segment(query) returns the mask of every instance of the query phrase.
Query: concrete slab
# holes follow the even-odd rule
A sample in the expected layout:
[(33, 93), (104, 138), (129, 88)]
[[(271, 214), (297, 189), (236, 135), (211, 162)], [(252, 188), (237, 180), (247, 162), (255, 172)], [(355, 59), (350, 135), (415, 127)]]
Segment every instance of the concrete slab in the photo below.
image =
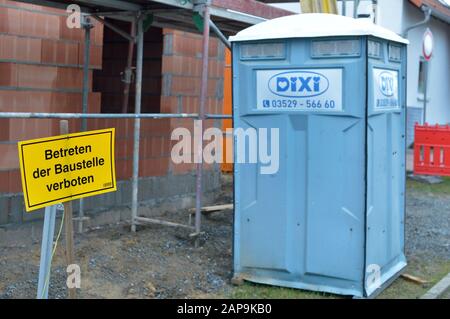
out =
[(450, 273), (448, 273), (445, 277), (434, 286), (425, 294), (419, 299), (436, 299), (438, 298), (446, 292), (450, 287)]
[(438, 176), (422, 175), (417, 175), (412, 174), (408, 175), (408, 177), (414, 180), (419, 182), (433, 185), (434, 184), (439, 184), (443, 182), (443, 180), (442, 178)]

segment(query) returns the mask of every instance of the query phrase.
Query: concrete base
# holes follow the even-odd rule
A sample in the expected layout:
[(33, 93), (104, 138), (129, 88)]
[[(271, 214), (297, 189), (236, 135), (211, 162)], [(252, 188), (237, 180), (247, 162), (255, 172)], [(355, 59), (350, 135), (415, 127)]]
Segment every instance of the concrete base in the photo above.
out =
[(411, 174), (407, 176), (409, 178), (418, 182), (419, 182), (432, 185), (437, 184), (443, 183), (444, 181), (444, 179), (443, 178), (439, 176), (423, 175), (417, 175)]
[[(171, 212), (182, 209), (192, 208), (195, 204), (195, 174), (186, 174), (144, 178), (139, 180), (139, 215), (145, 217), (164, 212)], [(15, 246), (40, 240), (42, 229), (42, 221), (44, 214), (44, 209), (37, 210), (30, 213), (24, 211), (23, 194), (0, 195), (0, 246)], [(118, 181), (118, 188), (116, 192), (85, 198), (85, 216), (90, 218), (84, 222), (85, 227), (89, 228), (126, 221), (130, 221), (131, 213), (131, 181)], [(220, 172), (214, 171), (204, 171), (203, 205), (208, 205), (213, 203), (220, 187)], [(77, 217), (79, 201), (73, 201), (74, 217)]]

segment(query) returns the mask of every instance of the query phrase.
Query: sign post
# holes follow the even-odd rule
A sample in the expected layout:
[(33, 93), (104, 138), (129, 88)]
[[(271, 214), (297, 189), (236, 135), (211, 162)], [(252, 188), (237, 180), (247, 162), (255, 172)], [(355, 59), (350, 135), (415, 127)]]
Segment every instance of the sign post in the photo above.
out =
[[(71, 200), (117, 191), (114, 160), (114, 128), (80, 133), (68, 134), (68, 120), (60, 121), (61, 136), (18, 142), (19, 159), (26, 211), (30, 212), (45, 207), (45, 220), (44, 224), (38, 290), (38, 298), (48, 298), (48, 291), (56, 213), (56, 204), (64, 203), (64, 214), (67, 266), (74, 265), (73, 225)], [(76, 298), (76, 288), (68, 286), (70, 299)]]
[(433, 34), (429, 28), (428, 27), (423, 36), (422, 51), (424, 59), (424, 94), (423, 117), (423, 122), (426, 123), (427, 106), (428, 92), (428, 78), (429, 66), (429, 62), (431, 59), (433, 54), (434, 42)]
[(50, 274), (52, 254), (54, 231), (55, 227), (56, 211), (56, 206), (50, 206), (45, 208), (45, 213), (43, 229), (42, 237), (41, 252), (38, 284), (37, 299), (48, 299), (48, 288), (50, 280)]

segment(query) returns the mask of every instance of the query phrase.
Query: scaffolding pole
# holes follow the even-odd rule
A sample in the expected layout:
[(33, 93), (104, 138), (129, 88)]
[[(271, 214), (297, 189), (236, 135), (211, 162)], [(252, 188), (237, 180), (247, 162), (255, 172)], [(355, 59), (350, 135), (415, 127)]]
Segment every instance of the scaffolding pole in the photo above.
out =
[[(90, 58), (91, 36), (91, 28), (93, 27), (88, 17), (85, 17), (86, 21), (85, 19), (83, 26), (85, 32), (84, 41), (84, 54), (83, 73), (82, 96), (82, 113), (86, 114), (88, 111), (89, 84), (89, 72)], [(82, 121), (82, 125), (81, 127), (82, 131), (87, 131), (87, 120), (85, 117)]]
[(124, 71), (123, 78), (124, 85), (123, 94), (122, 109), (122, 113), (127, 113), (128, 109), (130, 90), (131, 85), (132, 81), (132, 75), (133, 59), (134, 51), (136, 26), (133, 20), (130, 24), (130, 34), (133, 39), (129, 40), (128, 48), (127, 65)]
[[(90, 21), (90, 17), (84, 16), (83, 27), (84, 31), (84, 50), (83, 73), (82, 96), (82, 113), (84, 114), (88, 113), (89, 84), (89, 72), (90, 58), (91, 36), (91, 29), (93, 26)], [(78, 232), (81, 233), (83, 232), (84, 208), (84, 199), (79, 199), (78, 225)], [(81, 129), (82, 132), (87, 131), (87, 118), (82, 118)]]
[(202, 62), (201, 85), (200, 96), (199, 117), (200, 121), (198, 122), (201, 126), (201, 136), (198, 137), (196, 153), (197, 157), (196, 172), (196, 199), (195, 222), (195, 232), (193, 235), (198, 236), (195, 242), (198, 247), (198, 237), (201, 232), (201, 215), (203, 180), (203, 121), (206, 119), (205, 108), (207, 96), (208, 80), (209, 52), (210, 20), (210, 11), (209, 4), (206, 2), (203, 6), (203, 39)]
[[(138, 210), (138, 190), (139, 168), (139, 157), (140, 135), (140, 118), (136, 118), (134, 125), (133, 169), (132, 184), (132, 198), (131, 221), (131, 231), (136, 233), (136, 221)], [(143, 58), (144, 35), (143, 26), (143, 16), (138, 16), (136, 21), (137, 25), (137, 45), (136, 60), (135, 103), (135, 114), (139, 115), (141, 112), (142, 78)]]
[[(168, 119), (173, 118), (184, 119), (189, 118), (194, 119), (198, 119), (199, 115), (195, 113), (157, 113), (131, 114), (133, 113), (125, 114), (95, 113), (89, 113), (85, 114), (81, 113), (51, 113), (29, 112), (0, 112), (0, 118), (12, 118), (19, 119), (17, 118), (42, 119), (84, 119), (82, 118), (91, 119), (134, 119), (138, 118), (143, 119)], [(206, 114), (205, 119), (231, 119), (233, 116), (226, 114)]]

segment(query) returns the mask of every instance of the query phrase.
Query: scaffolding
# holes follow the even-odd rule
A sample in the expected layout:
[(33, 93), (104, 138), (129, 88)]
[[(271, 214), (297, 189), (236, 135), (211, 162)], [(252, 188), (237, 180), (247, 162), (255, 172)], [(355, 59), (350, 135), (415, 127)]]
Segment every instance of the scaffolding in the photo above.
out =
[[(139, 160), (141, 119), (165, 119), (188, 118), (203, 121), (215, 119), (231, 119), (231, 115), (221, 114), (206, 114), (205, 109), (207, 95), (208, 75), (208, 57), (210, 34), (211, 30), (228, 47), (227, 35), (231, 35), (251, 25), (273, 18), (290, 14), (290, 12), (275, 8), (253, 0), (231, 2), (227, 0), (137, 0), (130, 1), (114, 0), (79, 0), (75, 1), (53, 0), (40, 1), (36, 0), (21, 0), (21, 2), (56, 8), (65, 9), (71, 4), (76, 4), (82, 9), (82, 27), (84, 31), (84, 54), (82, 96), (82, 113), (44, 113), (0, 112), (0, 118), (71, 119), (82, 119), (82, 130), (87, 130), (87, 119), (134, 119), (132, 184), (131, 231), (135, 233), (137, 225), (146, 224), (155, 224), (187, 228), (192, 230), (191, 237), (196, 238), (201, 234), (201, 221), (203, 166), (202, 160), (196, 166), (196, 186), (195, 219), (194, 226), (175, 223), (163, 220), (147, 218), (138, 215)], [(200, 32), (193, 19), (193, 15), (200, 17), (203, 37), (201, 83), (199, 112), (191, 114), (183, 113), (168, 114), (160, 113), (141, 113), (143, 55), (144, 47), (144, 22), (150, 17), (152, 27), (166, 27), (191, 32)], [(124, 113), (120, 114), (99, 114), (87, 113), (88, 107), (88, 76), (90, 57), (90, 31), (92, 27), (91, 18), (98, 20), (106, 26), (130, 41), (130, 46), (128, 60), (132, 60), (133, 53), (136, 57), (135, 92), (135, 114)], [(130, 32), (124, 31), (103, 18), (110, 18), (131, 23)], [(84, 217), (83, 203), (81, 200), (79, 209), (78, 224), (78, 231), (82, 233)], [(203, 148), (203, 134), (199, 134), (201, 139), (197, 144), (196, 154), (202, 158)], [(130, 85), (130, 63), (128, 63), (124, 82)], [(136, 53), (133, 52), (134, 44), (136, 44)], [(211, 16), (215, 18), (216, 22), (212, 21)], [(124, 94), (128, 91), (125, 87)], [(201, 128), (203, 133), (203, 124)]]

